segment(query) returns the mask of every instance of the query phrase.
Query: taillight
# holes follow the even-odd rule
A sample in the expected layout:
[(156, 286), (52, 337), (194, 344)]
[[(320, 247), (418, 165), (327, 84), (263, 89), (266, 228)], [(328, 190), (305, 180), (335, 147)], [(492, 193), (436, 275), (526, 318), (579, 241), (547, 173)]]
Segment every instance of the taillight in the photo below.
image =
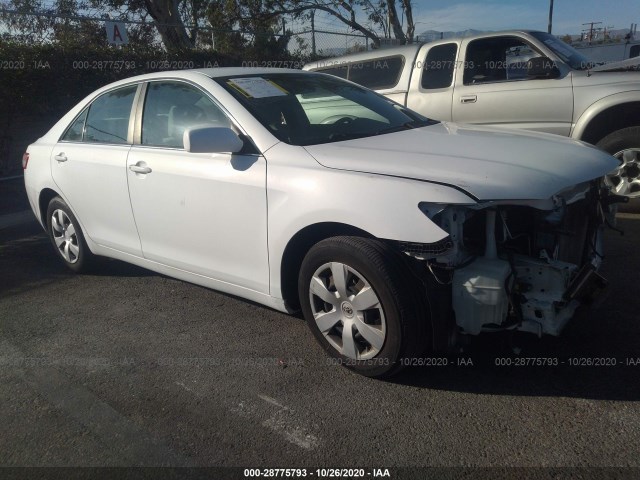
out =
[(29, 159), (29, 154), (30, 153), (26, 152), (23, 154), (22, 161), (22, 166), (23, 170), (26, 170), (27, 168), (28, 163)]

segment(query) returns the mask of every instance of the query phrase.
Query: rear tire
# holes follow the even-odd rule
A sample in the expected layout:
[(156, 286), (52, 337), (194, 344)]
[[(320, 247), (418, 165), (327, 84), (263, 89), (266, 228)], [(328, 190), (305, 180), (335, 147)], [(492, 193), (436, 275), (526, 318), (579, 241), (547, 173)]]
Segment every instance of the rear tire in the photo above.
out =
[(79, 223), (71, 210), (61, 197), (54, 197), (50, 202), (47, 211), (46, 225), (49, 236), (57, 255), (65, 264), (69, 268), (77, 273), (86, 272), (90, 270), (95, 264), (96, 260), (96, 256), (89, 250)]
[(315, 337), (332, 358), (329, 363), (343, 365), (360, 374), (371, 377), (388, 376), (397, 372), (409, 363), (409, 359), (418, 356), (427, 349), (427, 315), (420, 298), (419, 280), (407, 268), (401, 255), (382, 241), (357, 237), (334, 237), (322, 241), (312, 247), (305, 257), (299, 275), (299, 295), (303, 313)]
[(605, 177), (605, 183), (612, 188), (613, 192), (619, 195), (623, 195), (633, 198), (640, 197), (640, 126), (635, 126), (622, 129), (609, 134), (597, 143), (598, 147), (606, 151), (622, 161), (622, 164), (614, 171), (609, 174)]

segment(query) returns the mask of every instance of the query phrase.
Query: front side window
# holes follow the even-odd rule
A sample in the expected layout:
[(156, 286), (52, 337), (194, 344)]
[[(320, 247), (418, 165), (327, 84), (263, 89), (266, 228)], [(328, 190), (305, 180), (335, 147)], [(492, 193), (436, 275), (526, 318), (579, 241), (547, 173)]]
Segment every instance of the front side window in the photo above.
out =
[(430, 49), (425, 60), (421, 82), (422, 88), (427, 89), (449, 88), (452, 84), (457, 52), (457, 44), (452, 43), (448, 44), (435, 46)]
[(541, 55), (521, 39), (516, 37), (494, 37), (471, 41), (467, 49), (463, 81), (465, 85), (522, 80), (527, 79), (527, 63), (530, 59)]
[(196, 127), (230, 127), (231, 123), (224, 113), (208, 96), (198, 89), (190, 85), (179, 82), (151, 82), (148, 87), (144, 104), (141, 141), (143, 145), (168, 147), (173, 148), (184, 148), (183, 137), (185, 130)]
[(94, 100), (89, 109), (84, 128), (83, 142), (91, 142), (117, 144), (123, 144), (127, 143), (129, 121), (132, 109), (133, 102), (138, 85), (134, 85), (114, 90), (104, 94)]
[(288, 74), (271, 73), (259, 75), (241, 75), (230, 77), (214, 77), (216, 81), (228, 91), (279, 140), (294, 145), (313, 145), (384, 134), (424, 126), (433, 122), (372, 91), (334, 77), (310, 73)]

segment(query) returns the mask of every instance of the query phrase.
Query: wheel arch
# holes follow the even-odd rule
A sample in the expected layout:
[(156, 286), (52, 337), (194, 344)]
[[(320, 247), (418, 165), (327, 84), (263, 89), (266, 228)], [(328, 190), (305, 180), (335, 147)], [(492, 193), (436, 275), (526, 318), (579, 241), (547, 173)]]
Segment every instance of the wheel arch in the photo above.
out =
[(39, 193), (38, 204), (40, 218), (42, 226), (46, 229), (47, 227), (47, 220), (46, 216), (49, 204), (53, 198), (61, 195), (54, 190), (50, 188), (45, 188)]
[(348, 224), (336, 222), (321, 222), (304, 227), (291, 237), (284, 250), (281, 261), (280, 278), (282, 295), (288, 310), (293, 311), (298, 311), (300, 307), (297, 288), (299, 271), (305, 256), (311, 247), (322, 240), (332, 237), (346, 235), (367, 238), (377, 238), (365, 230)]
[(588, 108), (586, 112), (581, 116), (576, 125), (572, 134), (572, 137), (595, 145), (599, 141), (608, 135), (620, 129), (635, 126), (640, 126), (640, 92), (627, 92), (627, 94), (620, 94), (605, 98)]

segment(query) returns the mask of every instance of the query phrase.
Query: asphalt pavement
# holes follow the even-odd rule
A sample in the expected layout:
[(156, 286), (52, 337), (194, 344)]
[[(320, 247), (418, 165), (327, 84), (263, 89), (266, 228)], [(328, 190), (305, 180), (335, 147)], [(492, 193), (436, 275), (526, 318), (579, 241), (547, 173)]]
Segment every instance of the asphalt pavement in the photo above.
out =
[[(19, 179), (0, 183), (0, 462), (3, 467), (34, 466), (213, 466), (303, 468), (389, 468), (392, 476), (402, 467), (582, 467), (599, 477), (608, 472), (594, 467), (626, 467), (609, 478), (637, 478), (640, 474), (640, 290), (640, 214), (619, 214), (618, 224), (626, 233), (606, 232), (607, 252), (602, 274), (611, 281), (608, 295), (597, 308), (581, 310), (560, 338), (496, 335), (479, 339), (464, 352), (446, 359), (447, 365), (410, 368), (388, 382), (360, 377), (329, 361), (301, 319), (116, 261), (106, 261), (98, 273), (80, 276), (69, 272), (55, 257), (50, 243), (35, 220), (25, 215), (25, 196)], [(514, 366), (526, 358), (558, 359), (558, 366)]]

